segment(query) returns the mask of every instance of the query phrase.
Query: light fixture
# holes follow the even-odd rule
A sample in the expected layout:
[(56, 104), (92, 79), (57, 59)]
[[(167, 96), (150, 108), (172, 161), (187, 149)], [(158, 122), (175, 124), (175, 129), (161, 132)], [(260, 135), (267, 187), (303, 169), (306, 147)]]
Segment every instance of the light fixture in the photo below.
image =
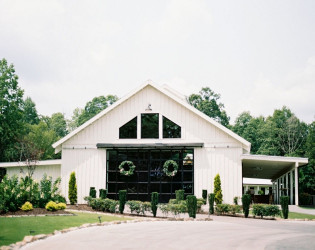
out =
[(152, 111), (151, 104), (149, 103), (147, 109), (146, 107), (145, 111)]

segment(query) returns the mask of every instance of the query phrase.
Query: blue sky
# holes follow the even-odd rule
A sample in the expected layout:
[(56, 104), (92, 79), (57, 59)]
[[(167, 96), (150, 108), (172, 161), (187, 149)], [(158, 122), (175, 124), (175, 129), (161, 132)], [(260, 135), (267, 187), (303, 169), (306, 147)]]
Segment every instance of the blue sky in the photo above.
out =
[(0, 57), (14, 64), (20, 79), (19, 84), (25, 91), (25, 96), (29, 96), (35, 101), (39, 114), (50, 115), (55, 112), (64, 112), (69, 118), (76, 107), (84, 107), (86, 102), (99, 95), (116, 94), (120, 98), (149, 79), (160, 85), (166, 84), (186, 95), (197, 92), (204, 86), (208, 86), (219, 94), (232, 123), (238, 114), (244, 111), (249, 111), (254, 115), (271, 115), (274, 109), (286, 105), (301, 119), (308, 123), (315, 120), (315, 1), (200, 1), (196, 0), (144, 1), (26, 1), (4, 0), (0, 2)]

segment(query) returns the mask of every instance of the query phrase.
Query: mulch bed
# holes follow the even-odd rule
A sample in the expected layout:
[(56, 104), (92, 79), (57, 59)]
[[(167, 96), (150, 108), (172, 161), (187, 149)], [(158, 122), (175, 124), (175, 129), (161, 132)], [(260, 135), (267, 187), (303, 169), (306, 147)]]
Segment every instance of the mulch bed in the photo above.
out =
[(91, 208), (93, 207), (90, 207), (86, 204), (79, 204), (77, 205), (67, 205), (67, 209), (82, 211), (86, 211), (97, 212)]
[(13, 212), (8, 212), (4, 214), (0, 214), (0, 216), (4, 217), (5, 216), (28, 216), (45, 215), (74, 215), (70, 212), (62, 210), (52, 211), (47, 211), (46, 209), (42, 208), (34, 208), (33, 210), (29, 211), (17, 210), (19, 211)]

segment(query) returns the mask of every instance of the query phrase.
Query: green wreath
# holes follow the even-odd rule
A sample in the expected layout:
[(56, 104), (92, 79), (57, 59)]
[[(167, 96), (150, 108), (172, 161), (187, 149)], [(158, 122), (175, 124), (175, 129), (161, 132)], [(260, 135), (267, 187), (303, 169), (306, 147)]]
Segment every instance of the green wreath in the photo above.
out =
[[(173, 160), (168, 160), (164, 163), (163, 168), (163, 172), (167, 175), (165, 176), (171, 177), (175, 176), (177, 174), (178, 170), (178, 164)], [(172, 168), (171, 170), (168, 168)]]
[[(132, 176), (134, 173), (134, 171), (136, 167), (133, 163), (132, 161), (123, 161), (119, 166), (119, 171), (121, 175), (130, 176)], [(128, 169), (130, 170), (126, 170), (126, 167), (130, 168)]]

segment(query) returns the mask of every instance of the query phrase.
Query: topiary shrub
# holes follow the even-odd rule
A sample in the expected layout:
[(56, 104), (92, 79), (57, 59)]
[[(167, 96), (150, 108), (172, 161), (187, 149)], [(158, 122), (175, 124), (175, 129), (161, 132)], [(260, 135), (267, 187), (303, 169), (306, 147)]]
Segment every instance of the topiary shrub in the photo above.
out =
[(151, 209), (154, 217), (156, 217), (158, 203), (159, 195), (157, 192), (152, 192), (151, 197)]
[(244, 194), (242, 197), (243, 211), (246, 219), (247, 218), (248, 218), (249, 211), (251, 200), (251, 195), (247, 194)]
[(215, 195), (214, 193), (210, 193), (208, 196), (209, 208), (209, 212), (210, 214), (214, 214), (214, 201)]
[(122, 215), (124, 210), (125, 206), (127, 193), (127, 190), (119, 190), (119, 211)]
[(217, 174), (214, 179), (214, 190), (215, 198), (214, 198), (216, 205), (221, 204), (222, 204), (223, 198), (221, 186), (221, 183), (220, 176), (221, 175)]
[(238, 205), (238, 201), (239, 197), (235, 196), (233, 200), (234, 204), (234, 205)]
[(187, 208), (189, 216), (189, 217), (196, 218), (197, 205), (197, 201), (196, 196), (192, 195), (188, 195), (186, 199), (187, 201)]
[(26, 202), (22, 205), (21, 210), (26, 211), (28, 211), (33, 210), (33, 206), (30, 202)]
[(207, 201), (207, 190), (202, 190), (202, 197), (204, 200), (204, 205), (206, 205)]
[(178, 202), (182, 200), (184, 200), (184, 190), (177, 190), (175, 191), (176, 197), (176, 201)]
[(287, 196), (282, 196), (280, 197), (280, 201), (282, 212), (283, 218), (286, 219), (288, 218), (289, 210), (289, 206), (288, 208), (289, 202), (289, 197)]
[(47, 209), (45, 210), (52, 211), (56, 211), (57, 209), (57, 204), (55, 202), (51, 201), (47, 203), (45, 207)]
[(66, 209), (66, 204), (61, 202), (62, 203), (57, 203), (56, 206), (57, 211), (58, 210), (62, 210)]
[(105, 189), (99, 189), (99, 198), (104, 199), (106, 199), (107, 195), (107, 190)]
[(96, 198), (96, 191), (95, 187), (90, 187), (89, 196), (93, 198)]
[(73, 205), (77, 203), (77, 186), (76, 181), (75, 172), (72, 172), (70, 175), (69, 186), (68, 197), (71, 205)]

